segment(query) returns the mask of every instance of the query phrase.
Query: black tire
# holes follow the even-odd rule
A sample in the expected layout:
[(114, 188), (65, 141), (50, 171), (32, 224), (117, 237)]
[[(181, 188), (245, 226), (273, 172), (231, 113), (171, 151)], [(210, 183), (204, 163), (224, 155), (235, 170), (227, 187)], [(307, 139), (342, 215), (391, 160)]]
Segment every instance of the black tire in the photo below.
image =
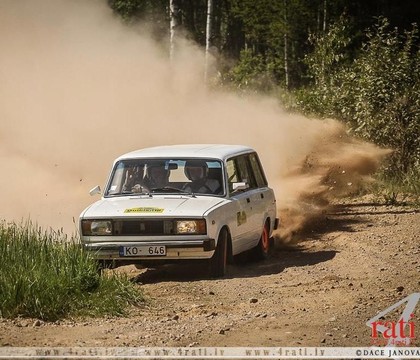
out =
[(266, 223), (263, 229), (258, 245), (254, 248), (252, 252), (252, 256), (255, 260), (260, 261), (269, 258), (272, 252), (272, 242), (269, 236), (269, 225)]
[(218, 278), (224, 276), (226, 273), (227, 268), (228, 248), (228, 234), (226, 229), (222, 229), (219, 235), (217, 246), (212, 258), (209, 261), (209, 268), (210, 276)]

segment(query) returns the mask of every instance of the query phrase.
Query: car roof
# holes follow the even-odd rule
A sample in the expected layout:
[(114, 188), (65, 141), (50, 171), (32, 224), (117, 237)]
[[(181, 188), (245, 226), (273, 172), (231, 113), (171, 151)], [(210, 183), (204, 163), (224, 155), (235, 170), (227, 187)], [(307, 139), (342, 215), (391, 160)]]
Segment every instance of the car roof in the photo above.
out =
[(116, 161), (125, 159), (142, 158), (211, 158), (224, 160), (232, 156), (255, 151), (251, 148), (243, 145), (209, 144), (183, 144), (181, 145), (174, 145), (151, 147), (133, 151), (120, 156)]

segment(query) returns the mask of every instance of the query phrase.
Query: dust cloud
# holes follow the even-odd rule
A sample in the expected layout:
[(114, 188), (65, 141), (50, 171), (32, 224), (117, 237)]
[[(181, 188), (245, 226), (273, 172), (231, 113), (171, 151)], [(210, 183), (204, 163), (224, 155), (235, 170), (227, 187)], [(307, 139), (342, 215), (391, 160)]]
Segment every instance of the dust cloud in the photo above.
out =
[(204, 56), (201, 50), (186, 41), (178, 46), (174, 63), (169, 64), (167, 52), (168, 44), (155, 44), (144, 28), (124, 26), (112, 13), (105, 1), (65, 0), (1, 0), (0, 5), (0, 126), (1, 196), (0, 219), (19, 221), (29, 218), (45, 228), (62, 229), (69, 234), (76, 232), (78, 215), (92, 200), (87, 191), (98, 184), (104, 184), (113, 159), (123, 153), (146, 146), (182, 143), (222, 143), (250, 145), (258, 151), (265, 167), (270, 184), (276, 191), (278, 207), (284, 224), (279, 234), (284, 239), (289, 239), (311, 218), (324, 210), (330, 199), (356, 187), (376, 170), (385, 152), (369, 144), (359, 142), (349, 137), (342, 125), (333, 120), (318, 120), (287, 114), (273, 99), (258, 97), (240, 97), (232, 93), (208, 90), (203, 84)]

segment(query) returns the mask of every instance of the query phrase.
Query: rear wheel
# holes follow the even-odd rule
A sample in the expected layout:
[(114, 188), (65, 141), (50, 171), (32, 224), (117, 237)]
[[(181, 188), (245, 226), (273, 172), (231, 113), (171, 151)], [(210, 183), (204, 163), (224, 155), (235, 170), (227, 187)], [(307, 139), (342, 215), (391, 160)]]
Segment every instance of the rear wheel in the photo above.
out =
[(271, 241), (269, 237), (269, 225), (266, 223), (264, 227), (258, 244), (253, 250), (253, 254), (256, 260), (262, 260), (267, 259), (270, 255), (272, 250), (272, 246)]
[(228, 244), (228, 234), (226, 229), (222, 229), (219, 235), (217, 246), (212, 258), (209, 261), (209, 269), (211, 277), (223, 277), (226, 273), (227, 266)]

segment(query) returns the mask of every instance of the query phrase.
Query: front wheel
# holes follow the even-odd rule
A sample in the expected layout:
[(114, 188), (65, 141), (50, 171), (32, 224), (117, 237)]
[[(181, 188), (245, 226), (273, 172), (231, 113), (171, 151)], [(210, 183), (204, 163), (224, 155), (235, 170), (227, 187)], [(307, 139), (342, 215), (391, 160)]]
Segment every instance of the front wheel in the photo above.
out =
[(226, 229), (222, 229), (219, 236), (216, 249), (212, 257), (209, 261), (209, 269), (211, 277), (220, 277), (225, 276), (227, 268), (228, 236)]

